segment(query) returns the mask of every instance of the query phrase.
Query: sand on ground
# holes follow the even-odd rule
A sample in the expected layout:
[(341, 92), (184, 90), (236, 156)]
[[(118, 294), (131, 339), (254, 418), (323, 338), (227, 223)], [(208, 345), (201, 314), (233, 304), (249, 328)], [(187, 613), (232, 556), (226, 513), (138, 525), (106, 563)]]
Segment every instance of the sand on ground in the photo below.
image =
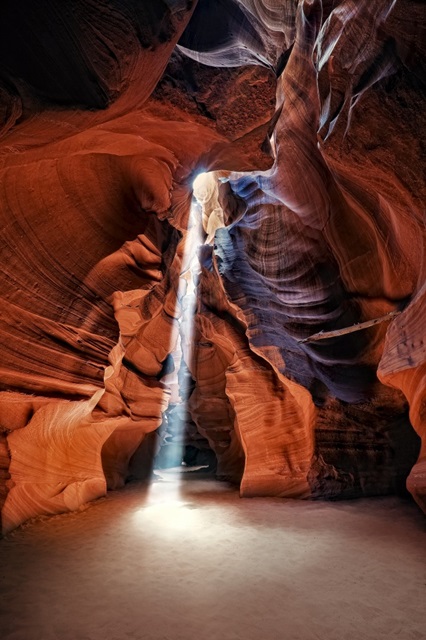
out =
[(30, 522), (0, 541), (0, 639), (7, 640), (424, 640), (426, 636), (426, 573), (425, 520), (415, 504), (393, 497), (345, 502), (309, 502), (274, 499), (240, 499), (236, 488), (195, 474), (165, 474), (149, 487), (133, 483), (78, 512)]

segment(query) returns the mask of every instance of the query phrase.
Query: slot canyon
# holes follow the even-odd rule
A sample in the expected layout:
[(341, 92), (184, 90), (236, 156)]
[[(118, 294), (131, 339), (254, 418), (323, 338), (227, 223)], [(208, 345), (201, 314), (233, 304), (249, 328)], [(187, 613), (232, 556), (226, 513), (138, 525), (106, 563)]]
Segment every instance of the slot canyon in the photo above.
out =
[(3, 0), (0, 9), (0, 515), (3, 538), (0, 542), (0, 637), (4, 640), (216, 640), (422, 640), (426, 635), (426, 557), (424, 541), (426, 504), (426, 250), (425, 185), (426, 4), (421, 0)]

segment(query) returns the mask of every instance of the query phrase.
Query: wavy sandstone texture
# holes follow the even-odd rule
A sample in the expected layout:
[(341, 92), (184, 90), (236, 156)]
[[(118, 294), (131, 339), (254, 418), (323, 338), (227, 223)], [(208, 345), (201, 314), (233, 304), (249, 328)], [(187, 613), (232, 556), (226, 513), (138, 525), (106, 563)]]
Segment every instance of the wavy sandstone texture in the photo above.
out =
[[(187, 422), (185, 442), (194, 449), (214, 451), (218, 475), (240, 483), (242, 496), (324, 497), (336, 498), (389, 493), (406, 486), (426, 512), (426, 368), (424, 180), (425, 11), (415, 0), (341, 1), (297, 0), (184, 0), (33, 2), (5, 2), (0, 29), (0, 244), (2, 259), (0, 321), (0, 504), (4, 532), (33, 516), (73, 510), (133, 477), (149, 476), (153, 461), (176, 417)], [(346, 334), (343, 329), (393, 312), (400, 314), (369, 328)], [(341, 330), (341, 335), (313, 342), (300, 342), (314, 333)], [(193, 180), (201, 171), (210, 173), (196, 182), (192, 199)]]

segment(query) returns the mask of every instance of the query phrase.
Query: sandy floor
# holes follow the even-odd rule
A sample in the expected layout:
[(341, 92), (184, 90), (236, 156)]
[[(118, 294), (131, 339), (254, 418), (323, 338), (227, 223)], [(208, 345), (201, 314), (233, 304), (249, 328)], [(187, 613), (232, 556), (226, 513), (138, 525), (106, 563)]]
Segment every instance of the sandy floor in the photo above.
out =
[(272, 499), (240, 500), (236, 490), (224, 484), (187, 475), (178, 494), (174, 477), (166, 474), (163, 481), (154, 484), (149, 493), (140, 485), (129, 485), (124, 491), (113, 493), (81, 512), (34, 521), (0, 541), (0, 639), (5, 640), (365, 640), (424, 640), (426, 636), (426, 567), (425, 520), (415, 505), (391, 497), (343, 503), (297, 502)]

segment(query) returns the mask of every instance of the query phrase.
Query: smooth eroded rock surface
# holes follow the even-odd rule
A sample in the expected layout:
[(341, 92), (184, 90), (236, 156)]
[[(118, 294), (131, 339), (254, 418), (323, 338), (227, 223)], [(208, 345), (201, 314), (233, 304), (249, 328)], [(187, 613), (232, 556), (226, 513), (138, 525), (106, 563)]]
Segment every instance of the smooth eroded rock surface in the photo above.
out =
[[(421, 1), (388, 0), (349, 2), (242, 0), (137, 2), (122, 0), (37, 4), (21, 0), (6, 3), (0, 29), (0, 247), (2, 262), (0, 299), (0, 505), (6, 532), (33, 515), (73, 510), (133, 477), (149, 476), (153, 455), (173, 440), (204, 460), (208, 446), (217, 458), (217, 474), (240, 484), (241, 495), (336, 498), (390, 493), (407, 487), (425, 511), (425, 424), (426, 372), (424, 166), (425, 16)], [(321, 332), (338, 332), (313, 342), (306, 339)], [(383, 316), (381, 321), (365, 329), (356, 326)]]

